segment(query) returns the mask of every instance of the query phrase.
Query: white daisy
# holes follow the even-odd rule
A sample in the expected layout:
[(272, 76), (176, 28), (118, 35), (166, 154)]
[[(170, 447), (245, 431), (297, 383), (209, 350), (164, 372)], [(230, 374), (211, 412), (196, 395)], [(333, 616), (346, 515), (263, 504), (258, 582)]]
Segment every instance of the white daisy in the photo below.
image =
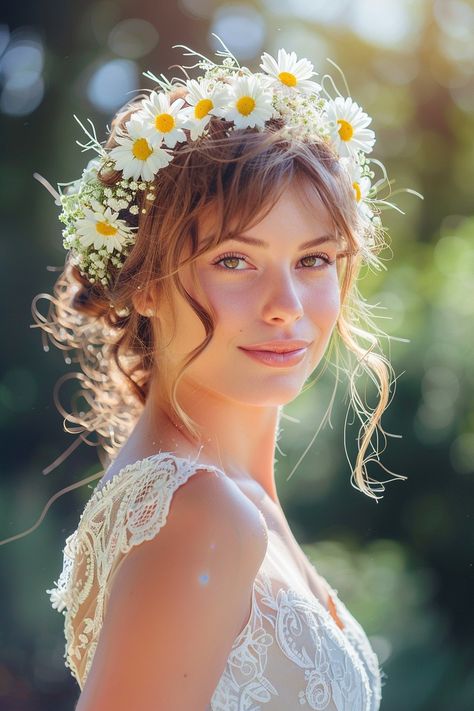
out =
[(368, 217), (372, 216), (372, 211), (366, 200), (369, 194), (371, 187), (371, 181), (369, 177), (361, 175), (361, 168), (359, 164), (351, 158), (344, 157), (340, 159), (341, 164), (345, 167), (349, 174), (351, 179), (355, 197), (359, 211), (364, 215)]
[(265, 52), (261, 57), (262, 62), (260, 66), (269, 76), (268, 86), (282, 90), (284, 94), (290, 95), (296, 92), (305, 94), (318, 93), (321, 89), (321, 85), (309, 79), (314, 75), (318, 75), (313, 70), (313, 65), (309, 60), (305, 58), (298, 60), (295, 52), (288, 53), (283, 49), (278, 49), (278, 59), (276, 60), (269, 54)]
[(340, 157), (347, 157), (354, 156), (360, 150), (366, 153), (370, 153), (375, 142), (375, 133), (370, 129), (366, 128), (373, 120), (350, 98), (335, 97), (337, 98), (326, 103), (326, 112), (330, 133)]
[(120, 145), (110, 150), (110, 156), (114, 159), (117, 170), (122, 170), (124, 178), (136, 180), (152, 180), (157, 172), (171, 162), (173, 158), (172, 153), (160, 147), (158, 139), (154, 141), (148, 136), (143, 124), (140, 120), (133, 118), (125, 124), (129, 134), (117, 135), (116, 140)]
[(230, 85), (229, 98), (229, 104), (217, 113), (228, 121), (233, 121), (237, 129), (256, 126), (263, 127), (266, 121), (274, 116), (275, 112), (272, 103), (272, 93), (265, 84), (260, 81), (256, 75), (249, 76), (240, 76), (235, 78)]
[(84, 205), (83, 210), (86, 216), (76, 221), (76, 230), (80, 243), (85, 247), (89, 247), (92, 243), (95, 250), (105, 247), (110, 254), (114, 249), (120, 252), (125, 242), (129, 241), (133, 234), (131, 229), (124, 220), (118, 219), (118, 213), (114, 212), (108, 207), (106, 208), (94, 199), (90, 208)]
[(185, 122), (186, 118), (180, 110), (184, 103), (184, 99), (178, 98), (170, 104), (170, 98), (163, 92), (152, 91), (148, 98), (143, 102), (142, 107), (136, 115), (138, 119), (142, 121), (147, 135), (151, 137), (154, 141), (160, 143), (164, 141), (168, 148), (173, 148), (177, 142), (182, 142), (186, 140), (186, 136), (182, 128)]
[(190, 129), (190, 136), (192, 141), (196, 140), (204, 131), (212, 115), (219, 116), (221, 111), (229, 103), (229, 91), (226, 85), (220, 82), (214, 85), (209, 79), (202, 79), (199, 81), (192, 79), (185, 82), (189, 92), (185, 97), (186, 101), (190, 106), (182, 110), (181, 114), (187, 117), (187, 121), (185, 127)]

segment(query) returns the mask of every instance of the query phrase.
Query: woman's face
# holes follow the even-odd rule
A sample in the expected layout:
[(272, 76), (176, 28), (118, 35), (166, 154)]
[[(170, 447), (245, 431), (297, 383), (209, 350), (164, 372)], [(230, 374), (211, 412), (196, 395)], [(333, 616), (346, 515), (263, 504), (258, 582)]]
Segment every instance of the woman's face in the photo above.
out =
[[(215, 397), (254, 405), (269, 406), (283, 405), (294, 399), (323, 357), (339, 313), (340, 299), (336, 257), (342, 246), (334, 240), (335, 231), (329, 214), (319, 198), (315, 198), (310, 212), (301, 202), (292, 185), (259, 224), (246, 231), (244, 236), (265, 242), (269, 247), (240, 242), (238, 238), (226, 241), (199, 257), (194, 267), (203, 292), (194, 286), (189, 265), (180, 269), (181, 280), (188, 293), (206, 309), (206, 298), (215, 310), (215, 331), (209, 344), (187, 369), (182, 382), (207, 391)], [(166, 356), (174, 367), (204, 340), (205, 332), (202, 323), (186, 300), (176, 292), (175, 297), (177, 318), (175, 336), (166, 349)], [(252, 358), (241, 348), (283, 339), (296, 339), (310, 342), (299, 363), (276, 367)], [(166, 323), (166, 314), (158, 311), (161, 333), (167, 345), (170, 325)], [(304, 243), (321, 237), (325, 239), (318, 245), (302, 248)], [(206, 224), (202, 225), (200, 239), (206, 240)]]

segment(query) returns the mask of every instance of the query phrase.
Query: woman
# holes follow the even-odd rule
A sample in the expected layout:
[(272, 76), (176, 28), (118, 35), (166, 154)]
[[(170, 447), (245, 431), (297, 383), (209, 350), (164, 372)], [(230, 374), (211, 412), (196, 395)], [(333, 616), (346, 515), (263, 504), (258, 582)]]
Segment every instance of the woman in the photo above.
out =
[(66, 540), (63, 571), (50, 595), (53, 606), (65, 615), (66, 663), (82, 689), (76, 710), (199, 711), (326, 709), (330, 711), (376, 711), (381, 700), (381, 671), (364, 631), (302, 552), (288, 525), (275, 486), (274, 455), (282, 406), (294, 400), (318, 365), (326, 362), (336, 334), (378, 384), (379, 402), (366, 418), (354, 474), (355, 486), (377, 500), (365, 474), (364, 455), (388, 400), (390, 363), (375, 350), (379, 340), (359, 323), (368, 312), (355, 287), (361, 264), (381, 265), (376, 255), (383, 243), (377, 191), (388, 184), (385, 176), (375, 183), (369, 154), (376, 139), (367, 116), (350, 97), (331, 99), (307, 60), (279, 49), (277, 60), (264, 52), (260, 72), (252, 73), (225, 50), (222, 65), (199, 56), (200, 78), (173, 82), (148, 74), (160, 87), (118, 112), (105, 148), (90, 132), (88, 147), (100, 154), (68, 190), (57, 196), (69, 259), (56, 286), (49, 320), (37, 319), (56, 344), (78, 352), (88, 409), (67, 417), (99, 435), (110, 464), (86, 505), (76, 530)]

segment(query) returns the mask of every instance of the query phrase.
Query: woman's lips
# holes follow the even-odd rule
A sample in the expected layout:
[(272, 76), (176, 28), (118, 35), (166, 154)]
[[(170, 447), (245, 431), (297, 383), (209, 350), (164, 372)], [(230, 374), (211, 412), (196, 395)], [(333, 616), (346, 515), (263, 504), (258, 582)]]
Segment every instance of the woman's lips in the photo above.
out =
[(278, 353), (274, 351), (254, 350), (247, 350), (243, 348), (239, 348), (251, 358), (259, 362), (270, 366), (283, 368), (293, 366), (299, 364), (304, 358), (308, 347), (304, 347), (293, 351)]

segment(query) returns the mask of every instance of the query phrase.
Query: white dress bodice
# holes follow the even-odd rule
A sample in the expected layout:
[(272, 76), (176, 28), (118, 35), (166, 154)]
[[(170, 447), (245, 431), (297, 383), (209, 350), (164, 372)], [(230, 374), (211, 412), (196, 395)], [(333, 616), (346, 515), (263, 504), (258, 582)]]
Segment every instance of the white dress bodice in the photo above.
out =
[[(269, 529), (267, 551), (253, 583), (251, 612), (247, 623), (233, 643), (207, 711), (373, 711), (379, 711), (382, 673), (377, 658), (364, 631), (328, 584), (336, 614), (336, 620), (318, 598), (296, 582), (285, 560), (282, 542), (277, 532)], [(126, 554), (133, 546), (152, 539), (165, 524), (174, 492), (199, 469), (222, 471), (167, 452), (160, 453), (126, 466), (102, 486), (97, 486), (85, 506), (76, 529), (66, 540), (63, 552), (63, 568), (53, 590), (47, 590), (53, 607), (65, 615), (65, 662), (82, 690), (92, 663), (106, 609), (112, 580)]]

